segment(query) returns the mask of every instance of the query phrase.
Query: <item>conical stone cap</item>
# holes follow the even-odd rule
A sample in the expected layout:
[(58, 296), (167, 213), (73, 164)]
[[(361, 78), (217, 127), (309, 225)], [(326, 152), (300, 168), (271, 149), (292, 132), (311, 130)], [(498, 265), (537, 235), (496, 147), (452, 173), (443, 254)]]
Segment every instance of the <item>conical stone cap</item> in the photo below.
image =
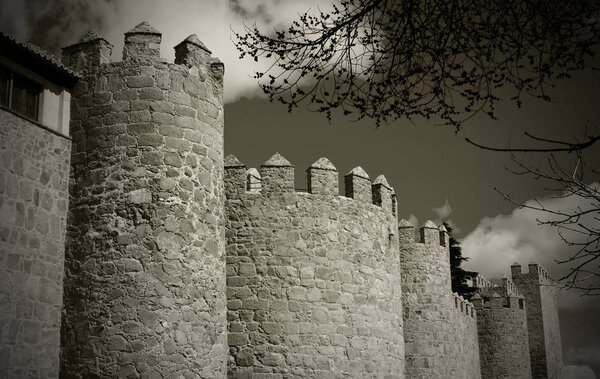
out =
[(350, 175), (357, 176), (362, 178), (369, 179), (369, 176), (363, 168), (359, 166), (353, 168), (346, 176)]
[(228, 168), (239, 167), (245, 167), (245, 165), (239, 161), (237, 157), (235, 155), (231, 154), (229, 154), (224, 160), (224, 167)]
[(437, 229), (439, 228), (430, 220), (428, 220), (422, 227), (422, 228)]
[(185, 43), (188, 43), (196, 46), (204, 50), (210, 54), (213, 54), (198, 37), (196, 34), (191, 34), (193, 35), (190, 35), (185, 39), (177, 45), (176, 44), (175, 49), (179, 46)]
[(147, 22), (143, 21), (132, 29), (125, 33), (126, 35), (131, 34), (147, 34), (162, 35), (160, 32), (153, 27)]
[(263, 164), (263, 166), (270, 167), (290, 167), (292, 166), (290, 162), (287, 159), (277, 152)]
[(383, 174), (378, 176), (376, 176), (378, 177), (374, 180), (373, 185), (381, 185), (389, 189), (391, 189), (391, 186), (389, 185), (387, 180), (385, 176)]
[(309, 168), (314, 169), (320, 169), (324, 170), (337, 171), (336, 167), (334, 166), (328, 158), (322, 157), (321, 157), (310, 166)]

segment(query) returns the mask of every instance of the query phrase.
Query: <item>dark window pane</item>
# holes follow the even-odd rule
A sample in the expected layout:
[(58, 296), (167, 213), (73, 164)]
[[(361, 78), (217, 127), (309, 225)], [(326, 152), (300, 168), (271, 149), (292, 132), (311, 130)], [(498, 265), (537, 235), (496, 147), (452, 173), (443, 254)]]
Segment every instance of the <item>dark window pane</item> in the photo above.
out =
[(8, 106), (9, 102), (9, 96), (10, 82), (11, 72), (2, 66), (0, 66), (0, 106)]
[(13, 76), (13, 83), (11, 103), (11, 109), (16, 112), (34, 120), (37, 120), (38, 112), (38, 100), (41, 89), (40, 85), (15, 73)]

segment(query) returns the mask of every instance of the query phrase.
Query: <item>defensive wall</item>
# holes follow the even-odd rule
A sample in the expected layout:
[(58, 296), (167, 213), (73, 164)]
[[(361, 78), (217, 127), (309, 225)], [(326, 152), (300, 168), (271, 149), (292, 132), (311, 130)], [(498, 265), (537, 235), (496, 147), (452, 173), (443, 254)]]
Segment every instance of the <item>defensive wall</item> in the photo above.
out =
[(226, 357), (225, 239), (224, 234), (222, 65), (194, 35), (175, 46), (175, 63), (169, 63), (159, 56), (161, 34), (145, 22), (126, 32), (122, 62), (109, 62), (112, 47), (107, 41), (93, 34), (87, 34), (77, 43), (63, 49), (63, 62), (83, 76), (73, 92), (71, 126), (73, 143), (68, 234), (62, 340), (62, 372), (69, 377), (165, 377), (176, 374), (188, 377), (216, 377), (225, 375)]
[(227, 285), (230, 358), (229, 373), (231, 377), (255, 378), (284, 376), (321, 378), (346, 377), (377, 378), (404, 378), (404, 350), (395, 193), (382, 175), (373, 182), (359, 166), (345, 176), (346, 196), (339, 196), (337, 169), (324, 157), (308, 168), (308, 193), (294, 191), (294, 167), (278, 153), (261, 166), (260, 172), (249, 170), (232, 155), (227, 158), (225, 164), (226, 211), (227, 217)]
[(406, 378), (481, 378), (480, 369), (476, 314), (471, 304), (453, 294), (451, 288), (449, 253), (449, 235), (443, 226), (438, 227), (430, 221), (420, 228), (418, 237), (415, 233), (415, 227), (405, 220), (400, 220), (399, 225), (400, 259), (402, 288), (406, 369)]
[(528, 332), (532, 375), (533, 379), (544, 378), (552, 379), (559, 378), (562, 365), (562, 353), (558, 315), (557, 294), (558, 288), (555, 282), (543, 267), (535, 263), (529, 263), (528, 272), (523, 273), (520, 265), (516, 263), (511, 266), (512, 280), (526, 299)]
[(338, 169), (324, 157), (307, 169), (308, 193), (294, 190), (294, 166), (277, 153), (258, 169), (248, 169), (232, 155), (223, 159), (222, 65), (194, 35), (175, 47), (175, 64), (159, 57), (161, 34), (145, 22), (126, 33), (122, 62), (110, 62), (112, 45), (92, 33), (63, 50), (63, 62), (82, 75), (72, 94), (71, 115), (72, 149), (70, 140), (0, 110), (0, 253), (0, 375), (56, 377), (58, 373), (58, 340), (60, 334), (61, 376), (77, 378), (100, 377), (188, 377), (279, 378), (283, 377), (428, 378), (528, 377), (529, 366), (535, 378), (557, 378), (561, 363), (555, 283), (539, 265), (531, 264), (525, 275), (517, 264), (511, 268), (513, 281), (475, 279), (482, 292), (472, 304), (451, 292), (448, 232), (429, 221), (418, 232), (405, 220), (398, 222), (396, 194), (383, 175), (372, 181), (360, 166), (344, 176), (345, 196), (340, 196)]
[[(499, 281), (488, 281), (479, 274), (476, 281), (478, 289), (471, 301), (477, 310), (477, 321), (482, 378), (531, 378), (531, 366), (529, 356), (529, 341), (527, 327), (526, 303), (523, 297), (518, 291), (515, 284), (507, 278), (503, 278)], [(500, 283), (496, 286), (492, 284), (494, 282)]]
[(23, 377), (36, 376), (50, 378), (58, 378), (59, 364), (61, 311), (63, 302), (64, 249), (68, 199), (69, 168), (71, 141), (64, 136), (52, 132), (9, 112), (0, 111), (0, 320), (0, 377)]

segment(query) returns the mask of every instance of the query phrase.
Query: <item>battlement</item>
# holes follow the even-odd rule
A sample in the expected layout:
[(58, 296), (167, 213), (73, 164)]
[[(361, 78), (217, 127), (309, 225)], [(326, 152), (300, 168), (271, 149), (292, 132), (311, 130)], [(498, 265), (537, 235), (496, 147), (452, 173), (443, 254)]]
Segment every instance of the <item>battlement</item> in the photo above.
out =
[[(239, 196), (243, 194), (272, 196), (300, 192), (295, 190), (295, 167), (284, 157), (277, 152), (258, 169), (249, 169), (233, 155), (225, 157), (225, 193), (228, 198)], [(394, 215), (397, 215), (397, 205), (395, 191), (388, 183), (384, 175), (380, 175), (372, 182), (366, 172), (360, 167), (356, 167), (344, 176), (346, 193), (346, 197), (364, 203), (380, 207)], [(327, 158), (321, 157), (306, 170), (307, 174), (308, 193), (312, 195), (339, 197), (339, 174), (335, 166)], [(433, 224), (436, 234), (435, 238), (438, 244), (440, 239), (437, 229)]]
[(437, 245), (449, 248), (449, 235), (446, 229), (443, 225), (437, 226), (433, 222), (429, 220), (419, 228), (418, 234), (416, 233), (415, 226), (406, 220), (402, 218), (398, 223), (399, 235), (401, 244), (414, 244), (433, 245)]
[(473, 304), (467, 300), (462, 297), (464, 296), (460, 296), (455, 292), (451, 295), (453, 295), (453, 300), (454, 306), (459, 312), (464, 314), (472, 318), (476, 318), (476, 312), (475, 308)]
[(521, 265), (517, 263), (511, 264), (511, 272), (512, 280), (529, 280), (536, 281), (542, 284), (552, 285), (556, 283), (556, 282), (547, 271), (544, 267), (539, 264), (531, 261), (528, 265), (528, 272), (524, 273), (523, 274)]
[(487, 292), (477, 293), (471, 298), (471, 302), (478, 311), (489, 309), (498, 309), (505, 308), (516, 309), (525, 311), (525, 301), (522, 296), (510, 295), (502, 295), (497, 292), (492, 290)]
[(492, 288), (494, 287), (494, 284), (490, 281), (488, 280), (480, 274), (478, 274), (473, 282), (473, 286), (479, 289), (483, 289)]
[[(203, 78), (210, 77), (222, 90), (224, 70), (224, 64), (217, 58), (211, 57), (211, 51), (200, 41), (196, 35), (191, 35), (174, 47), (175, 51), (175, 63), (168, 63), (165, 58), (160, 57), (160, 46), (162, 38), (162, 34), (146, 22), (142, 22), (124, 34), (124, 42), (122, 62), (111, 62), (110, 60), (114, 46), (105, 39), (90, 31), (83, 36), (78, 42), (62, 49), (62, 60), (65, 65), (78, 72), (83, 74), (92, 72), (104, 65), (120, 66), (124, 65), (155, 66), (161, 67), (165, 64), (169, 66), (183, 66), (194, 69), (190, 72)], [(134, 77), (127, 81), (127, 85), (131, 88), (153, 87), (147, 79)]]

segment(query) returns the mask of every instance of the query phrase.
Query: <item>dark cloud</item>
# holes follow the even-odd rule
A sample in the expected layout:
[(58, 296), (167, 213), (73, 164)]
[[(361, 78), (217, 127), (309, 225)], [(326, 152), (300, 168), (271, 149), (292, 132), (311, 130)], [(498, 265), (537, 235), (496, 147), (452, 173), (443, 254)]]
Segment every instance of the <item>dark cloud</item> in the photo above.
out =
[(273, 16), (269, 11), (271, 8), (280, 4), (282, 0), (256, 1), (232, 0), (228, 0), (228, 4), (231, 11), (246, 20), (259, 21), (269, 24), (273, 22)]
[(3, 30), (21, 40), (27, 41), (43, 47), (54, 54), (58, 54), (61, 47), (74, 42), (88, 30), (93, 30), (101, 34), (110, 26), (111, 19), (116, 13), (116, 3), (112, 0), (96, 0), (92, 1), (78, 0), (62, 0), (42, 1), (28, 0), (24, 1), (14, 0), (2, 0), (0, 7), (1, 12), (0, 19)]

